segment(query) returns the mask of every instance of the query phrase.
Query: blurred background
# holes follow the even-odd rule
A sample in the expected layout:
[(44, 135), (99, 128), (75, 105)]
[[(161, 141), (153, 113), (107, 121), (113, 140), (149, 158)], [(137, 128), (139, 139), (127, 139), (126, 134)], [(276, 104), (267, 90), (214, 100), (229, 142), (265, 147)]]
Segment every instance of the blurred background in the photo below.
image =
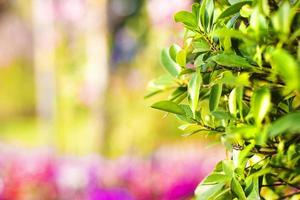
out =
[(223, 150), (207, 141), (201, 136), (182, 137), (177, 129), (179, 122), (172, 116), (164, 117), (164, 114), (149, 107), (156, 98), (144, 99), (148, 82), (162, 73), (159, 58), (161, 49), (175, 42), (180, 44), (183, 34), (183, 26), (173, 23), (173, 14), (177, 11), (191, 8), (192, 0), (26, 0), (0, 0), (0, 190), (0, 199), (6, 200), (64, 199), (68, 200), (81, 199), (166, 199), (191, 199), (198, 182), (211, 170), (216, 162), (224, 156)]

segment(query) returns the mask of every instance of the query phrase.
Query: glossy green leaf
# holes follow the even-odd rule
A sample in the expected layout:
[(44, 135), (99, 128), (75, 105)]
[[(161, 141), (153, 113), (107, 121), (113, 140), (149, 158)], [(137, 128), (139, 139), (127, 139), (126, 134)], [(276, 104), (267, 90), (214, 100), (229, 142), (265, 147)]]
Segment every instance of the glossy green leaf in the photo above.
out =
[(201, 185), (203, 184), (198, 185), (195, 191), (196, 199), (197, 200), (207, 200), (214, 196), (216, 194), (224, 187), (225, 183), (217, 183), (219, 184), (207, 185)]
[(185, 112), (180, 106), (175, 103), (171, 101), (161, 101), (159, 102), (158, 102), (152, 105), (151, 107), (159, 110), (165, 111), (170, 113), (184, 115), (185, 113)]
[(253, 2), (251, 1), (243, 1), (236, 3), (232, 5), (225, 10), (219, 15), (218, 20), (219, 20), (226, 17), (232, 16), (234, 14), (238, 13), (242, 7), (246, 4), (249, 4)]
[(178, 105), (184, 110), (185, 114), (183, 115), (176, 115), (177, 118), (183, 121), (190, 123), (195, 123), (195, 121), (194, 116), (192, 111), (188, 105)]
[(194, 41), (192, 45), (194, 50), (193, 49), (193, 53), (199, 53), (206, 52), (210, 50), (210, 46), (208, 42), (205, 39), (201, 38), (198, 40)]
[(229, 181), (231, 178), (232, 177), (228, 175), (223, 173), (214, 172), (210, 174), (203, 180), (202, 184), (207, 185), (212, 185), (225, 182)]
[(257, 124), (260, 124), (266, 115), (269, 111), (271, 106), (271, 96), (270, 91), (268, 88), (264, 87), (255, 91), (251, 99), (251, 103), (252, 113), (255, 120)]
[(161, 55), (161, 61), (164, 67), (172, 76), (176, 77), (180, 73), (180, 69), (181, 69), (179, 65), (175, 62), (174, 62), (169, 53), (169, 49), (163, 49)]
[(270, 137), (274, 137), (288, 132), (295, 133), (299, 133), (300, 131), (300, 112), (295, 112), (297, 113), (292, 113), (280, 118), (273, 123), (269, 128), (269, 135)]
[(181, 11), (177, 13), (176, 13), (174, 17), (174, 18), (176, 22), (180, 22), (190, 27), (196, 27), (197, 25), (195, 16), (191, 13), (186, 11)]
[(192, 76), (191, 80), (189, 81), (188, 88), (189, 97), (191, 110), (193, 111), (194, 115), (195, 115), (196, 110), (197, 110), (199, 98), (200, 90), (202, 82), (202, 77), (199, 68), (197, 68), (197, 70)]
[(249, 68), (253, 67), (246, 59), (233, 53), (222, 53), (212, 57), (212, 61), (213, 60), (218, 64), (222, 66), (231, 67)]
[(215, 111), (218, 107), (220, 99), (222, 92), (222, 84), (217, 84), (215, 85), (211, 88), (211, 90), (209, 100), (209, 105), (210, 111)]
[(239, 200), (247, 200), (246, 196), (245, 195), (244, 191), (242, 187), (236, 178), (233, 178), (231, 182), (231, 189), (232, 193), (236, 195), (237, 196)]

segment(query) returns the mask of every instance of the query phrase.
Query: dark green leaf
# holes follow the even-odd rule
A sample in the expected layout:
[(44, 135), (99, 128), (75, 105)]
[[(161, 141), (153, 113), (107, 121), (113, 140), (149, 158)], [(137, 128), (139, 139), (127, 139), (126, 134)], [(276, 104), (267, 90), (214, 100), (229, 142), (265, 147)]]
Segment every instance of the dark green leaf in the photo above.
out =
[(159, 102), (158, 102), (152, 105), (151, 107), (156, 109), (172, 113), (177, 114), (184, 115), (185, 113), (185, 112), (180, 106), (175, 103), (171, 101), (161, 101)]
[(239, 200), (247, 200), (243, 189), (242, 187), (236, 178), (233, 178), (231, 182), (231, 187), (232, 193), (236, 195), (237, 196)]
[(217, 84), (213, 86), (210, 93), (209, 101), (209, 105), (210, 111), (215, 111), (217, 109), (220, 99), (222, 92), (222, 84)]

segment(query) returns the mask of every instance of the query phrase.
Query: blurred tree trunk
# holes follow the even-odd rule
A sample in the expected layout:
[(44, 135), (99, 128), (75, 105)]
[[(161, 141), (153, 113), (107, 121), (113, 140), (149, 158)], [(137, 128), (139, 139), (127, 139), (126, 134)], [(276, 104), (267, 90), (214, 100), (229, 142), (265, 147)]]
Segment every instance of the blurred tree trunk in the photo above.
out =
[(92, 94), (92, 98), (90, 100), (91, 118), (92, 120), (90, 126), (94, 127), (94, 130), (89, 133), (90, 138), (92, 143), (92, 151), (97, 151), (101, 150), (104, 141), (105, 125), (105, 110), (104, 106), (105, 94), (107, 86), (108, 78), (108, 56), (107, 13), (107, 0), (88, 0), (87, 8), (86, 29), (86, 56), (87, 54), (86, 72), (85, 77), (89, 87)]
[(34, 41), (33, 50), (34, 61), (35, 77), (36, 109), (38, 117), (39, 126), (41, 134), (44, 134), (44, 140), (49, 144), (47, 145), (52, 145), (53, 139), (53, 134), (55, 126), (54, 122), (55, 114), (55, 103), (56, 99), (55, 80), (55, 59), (54, 55), (55, 45), (55, 39), (54, 18), (52, 8), (52, 0), (32, 0), (33, 24), (33, 43)]

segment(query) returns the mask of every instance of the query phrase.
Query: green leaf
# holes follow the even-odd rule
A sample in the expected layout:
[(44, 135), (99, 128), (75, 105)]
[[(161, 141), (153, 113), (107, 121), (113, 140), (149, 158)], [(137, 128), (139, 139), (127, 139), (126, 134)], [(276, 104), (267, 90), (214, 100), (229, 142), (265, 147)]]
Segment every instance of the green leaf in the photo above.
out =
[(232, 193), (236, 195), (237, 196), (239, 200), (247, 200), (243, 189), (242, 187), (236, 178), (233, 178), (231, 182), (231, 187)]
[(236, 116), (237, 108), (236, 95), (237, 97), (236, 92), (236, 88), (235, 88), (230, 92), (228, 102), (229, 112), (234, 116)]
[(190, 123), (195, 123), (194, 116), (193, 118), (193, 113), (189, 106), (187, 105), (178, 105), (184, 110), (185, 114), (183, 115), (176, 115), (177, 118), (183, 121)]
[(293, 133), (300, 132), (300, 112), (295, 112), (297, 113), (291, 113), (283, 117), (282, 117), (274, 122), (272, 124), (269, 128), (269, 135), (270, 137), (274, 137), (284, 133), (289, 132)]
[(222, 53), (217, 55), (216, 55), (212, 57), (212, 60), (216, 62), (217, 64), (228, 67), (235, 67), (248, 68), (252, 68), (253, 66), (244, 58), (233, 53)]
[(175, 44), (171, 45), (171, 46), (169, 50), (169, 53), (174, 62), (176, 62), (176, 57), (178, 53), (181, 49), (181, 47), (179, 45)]
[(209, 101), (209, 105), (210, 111), (215, 111), (217, 109), (220, 99), (222, 92), (222, 84), (215, 84), (212, 88), (210, 94)]
[(175, 77), (178, 76), (179, 73), (181, 68), (180, 67), (176, 62), (174, 62), (169, 53), (169, 49), (166, 48), (162, 50), (161, 57), (161, 61), (164, 67), (171, 75)]
[(212, 197), (216, 194), (224, 187), (225, 183), (217, 183), (219, 184), (207, 185), (201, 185), (203, 184), (198, 185), (195, 191), (196, 199), (197, 200), (207, 200)]
[(185, 67), (186, 63), (186, 51), (187, 50), (183, 49), (179, 51), (176, 57), (176, 61), (181, 67)]
[(202, 183), (204, 185), (212, 185), (225, 182), (229, 181), (231, 178), (231, 176), (227, 176), (229, 175), (222, 173), (214, 172), (212, 173), (205, 178)]
[(231, 199), (229, 200), (233, 199), (231, 194), (230, 192), (230, 188), (226, 188), (228, 189), (225, 189), (218, 194), (216, 194), (216, 196), (212, 199), (215, 200), (227, 200)]
[(234, 168), (233, 164), (231, 160), (223, 160), (222, 162), (222, 166), (224, 173), (225, 171), (226, 176), (232, 177), (234, 173)]
[(258, 179), (259, 178), (255, 177), (253, 178), (249, 181), (246, 182), (247, 187), (246, 188), (245, 192), (249, 195), (247, 195), (247, 200), (257, 200), (261, 199), (260, 196), (259, 188)]
[(279, 9), (272, 17), (272, 21), (274, 29), (281, 34), (285, 38), (289, 34), (292, 21), (294, 14), (295, 14), (293, 10), (292, 11), (288, 1), (284, 1), (279, 8)]
[(169, 100), (172, 101), (176, 100), (176, 99), (185, 93), (186, 93), (187, 89), (186, 87), (179, 87), (169, 96)]
[(253, 2), (251, 1), (241, 1), (243, 2), (239, 2), (232, 5), (225, 10), (219, 15), (218, 20), (222, 19), (223, 18), (231, 16), (239, 12), (242, 7), (246, 4), (249, 4)]
[(199, 14), (200, 20), (201, 24), (200, 22), (201, 27), (204, 32), (209, 32), (211, 28), (213, 20), (214, 8), (214, 1), (212, 0), (204, 0), (201, 2)]
[(204, 54), (199, 55), (196, 59), (195, 58), (194, 65), (195, 67), (199, 67), (204, 64), (203, 58), (204, 56)]
[(174, 17), (174, 18), (176, 22), (180, 22), (187, 26), (192, 27), (196, 27), (197, 25), (195, 16), (191, 13), (186, 11), (181, 11), (177, 13), (176, 13)]
[(292, 90), (296, 89), (300, 89), (300, 67), (297, 63), (295, 59), (289, 53), (282, 49), (277, 49), (271, 53), (271, 64), (272, 66), (276, 71), (283, 79), (286, 82), (288, 89)]
[(171, 113), (183, 115), (185, 114), (185, 112), (180, 106), (175, 103), (171, 101), (161, 101), (159, 102), (158, 102), (152, 105), (151, 107), (159, 110), (165, 111)]
[(206, 40), (202, 38), (201, 38), (197, 40), (192, 43), (193, 48), (193, 50), (194, 48), (193, 53), (200, 53), (210, 51), (210, 46)]
[(251, 103), (252, 113), (255, 120), (257, 124), (260, 124), (270, 109), (271, 105), (271, 95), (269, 89), (265, 87), (261, 88), (259, 88), (259, 89), (255, 91), (251, 99)]
[(180, 73), (179, 76), (181, 76), (186, 74), (190, 74), (195, 72), (195, 70), (190, 68), (185, 68), (187, 69), (183, 69)]
[(202, 78), (199, 67), (196, 71), (194, 74), (193, 73), (191, 80), (189, 82), (188, 87), (188, 91), (190, 103), (191, 110), (193, 111), (195, 117), (195, 113), (198, 106), (199, 97), (201, 84), (202, 84)]

